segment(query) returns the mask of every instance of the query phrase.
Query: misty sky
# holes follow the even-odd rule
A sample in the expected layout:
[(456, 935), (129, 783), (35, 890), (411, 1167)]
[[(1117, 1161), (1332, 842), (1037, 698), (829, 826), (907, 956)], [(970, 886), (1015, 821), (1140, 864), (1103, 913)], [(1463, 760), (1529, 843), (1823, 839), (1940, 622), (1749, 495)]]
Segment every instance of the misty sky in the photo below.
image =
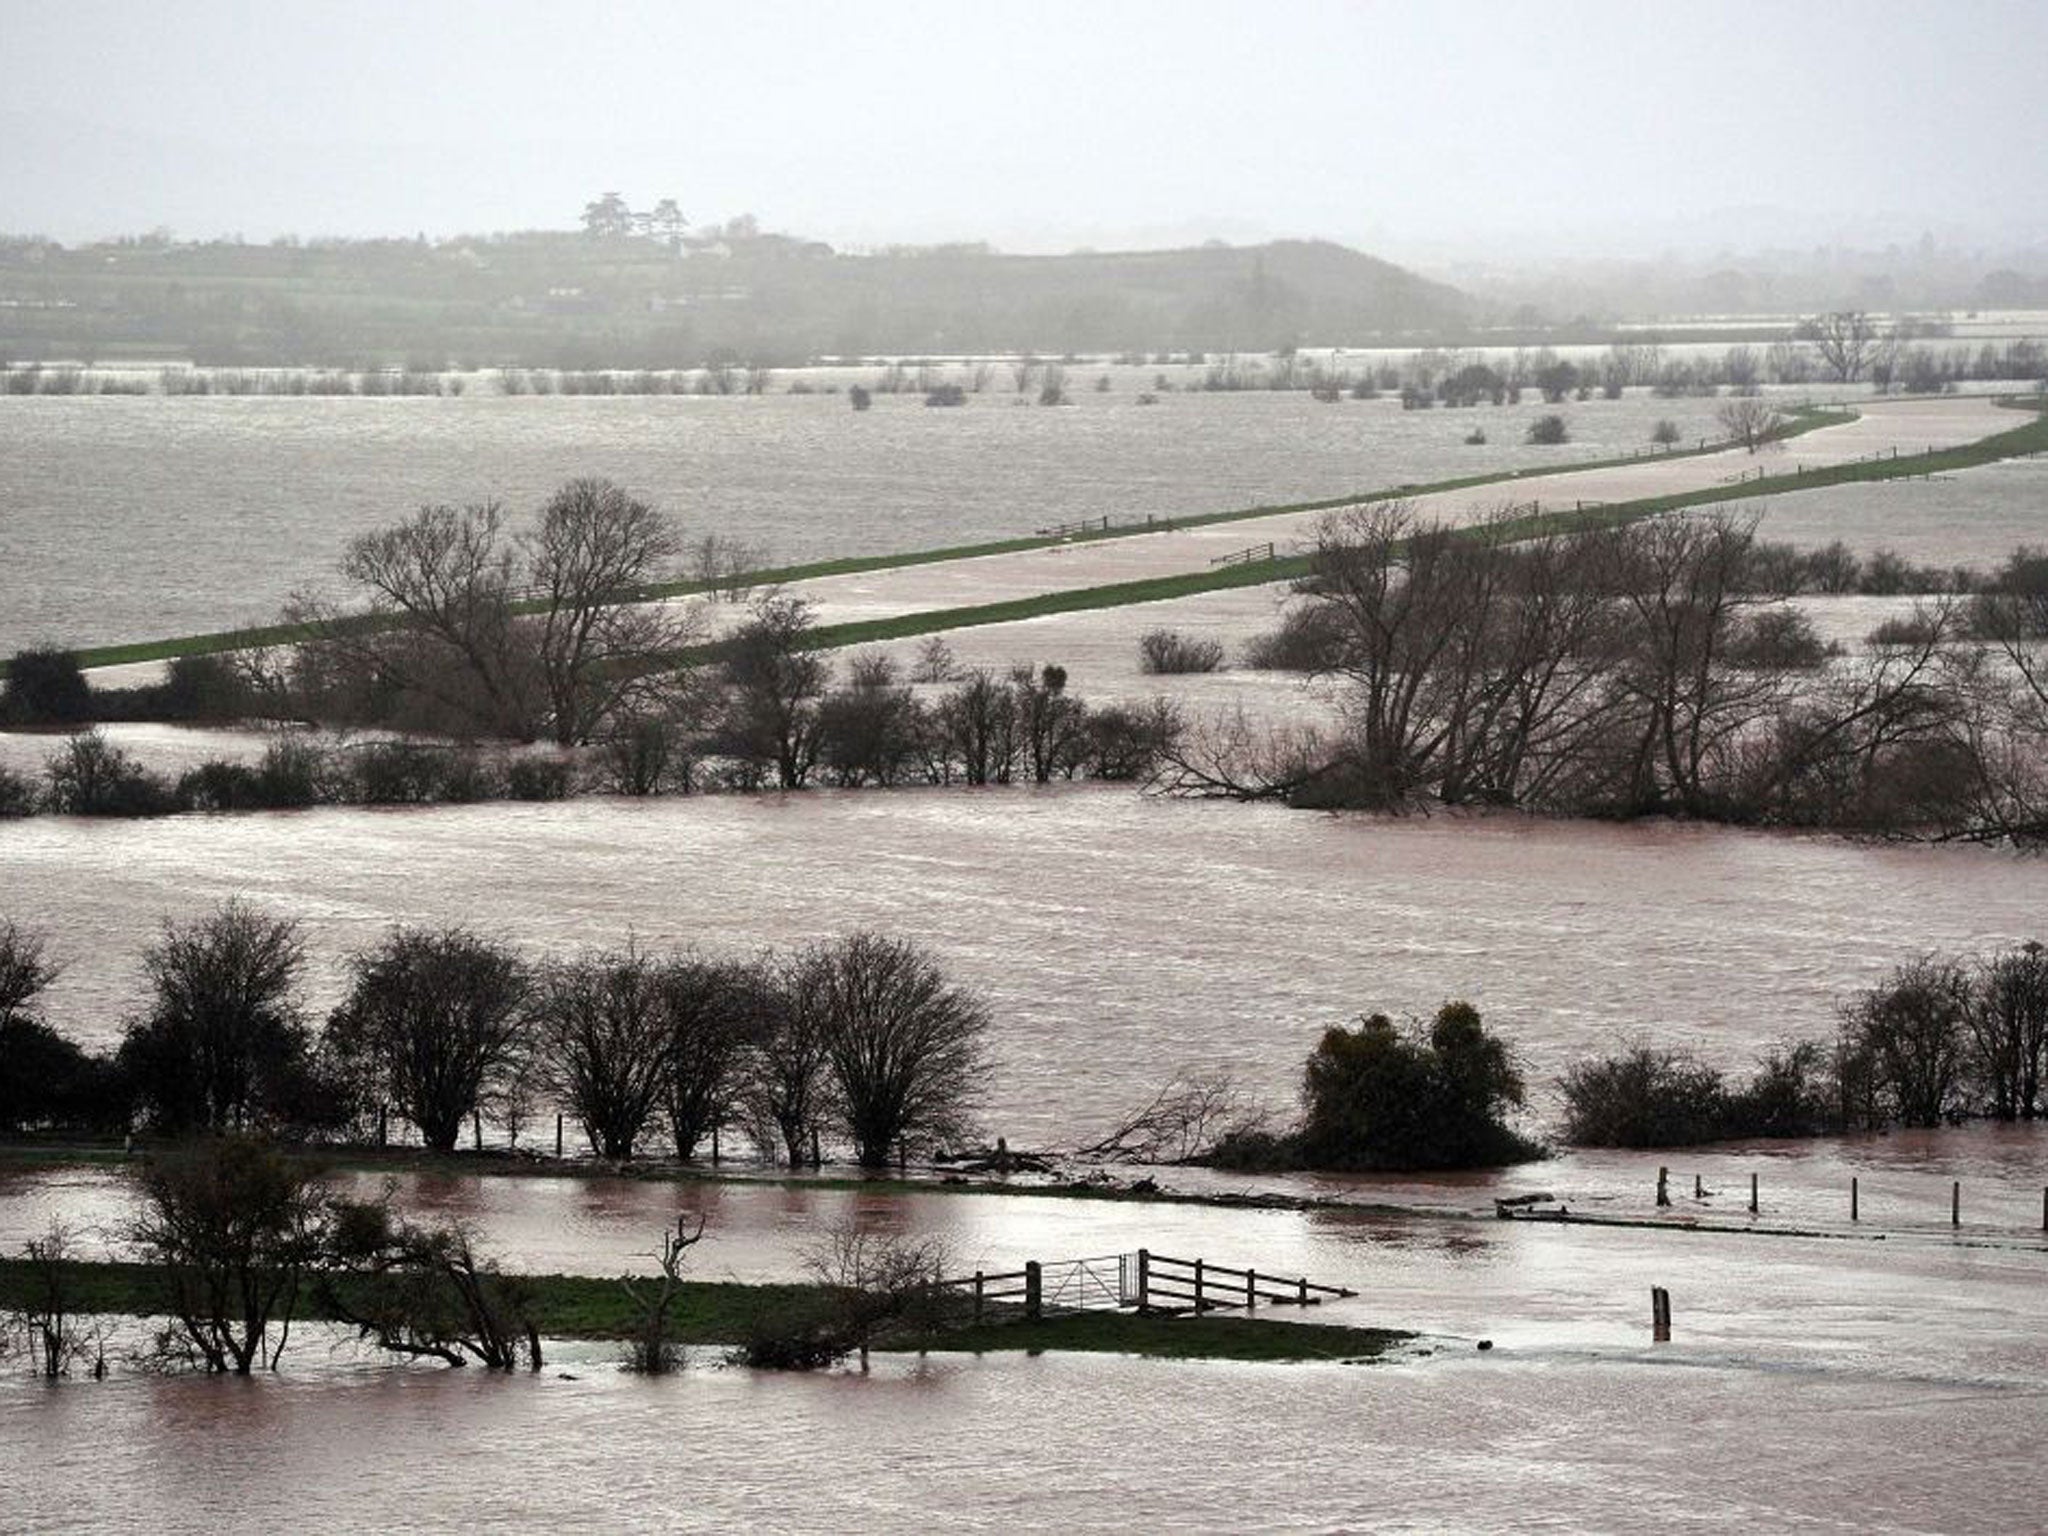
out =
[(562, 1), (0, 0), (0, 230), (79, 238), (167, 225), (182, 236), (455, 232), (570, 225), (591, 196), (615, 188), (641, 208), (670, 195), (699, 223), (751, 210), (767, 225), (845, 244), (980, 237), (1017, 251), (1298, 235), (1337, 238), (1392, 255), (1734, 247), (1936, 237), (1986, 245), (2048, 240), (2048, 4), (2042, 0), (1444, 3), (1031, 0), (999, 7), (959, 0), (572, 4)]

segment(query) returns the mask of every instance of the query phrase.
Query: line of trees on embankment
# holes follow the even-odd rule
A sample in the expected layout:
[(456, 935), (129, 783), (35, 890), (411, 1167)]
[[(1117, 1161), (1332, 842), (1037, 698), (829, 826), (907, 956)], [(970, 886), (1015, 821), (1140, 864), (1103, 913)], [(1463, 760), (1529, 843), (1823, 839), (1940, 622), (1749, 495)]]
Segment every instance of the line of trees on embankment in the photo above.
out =
[(2021, 548), (1973, 597), (1933, 599), (1865, 656), (1836, 655), (1792, 604), (1811, 572), (1756, 536), (1752, 518), (1688, 514), (1518, 539), (1505, 515), (1475, 529), (1438, 524), (1397, 503), (1335, 514), (1324, 523), (1292, 616), (1259, 652), (1337, 681), (1347, 725), (1336, 737), (1302, 729), (1259, 732), (1230, 720), (1187, 735), (1170, 753), (1163, 781), (1177, 792), (1277, 799), (1299, 806), (1396, 809), (1424, 803), (1512, 807), (1548, 814), (1623, 818), (1671, 814), (1740, 824), (1829, 828), (1884, 835), (2036, 842), (2048, 836), (2048, 554)]
[(301, 1000), (309, 963), (297, 924), (236, 900), (189, 922), (167, 922), (142, 959), (148, 988), (114, 1052), (86, 1053), (42, 1019), (38, 999), (58, 973), (43, 938), (18, 925), (0, 922), (0, 1134), (71, 1131), (118, 1135), (134, 1125), (161, 1137), (241, 1131), (363, 1144), (383, 1139), (392, 1118), (413, 1126), (428, 1149), (451, 1152), (486, 1117), (516, 1143), (547, 1107), (563, 1111), (599, 1157), (625, 1161), (661, 1139), (683, 1160), (737, 1131), (763, 1156), (815, 1162), (828, 1145), (871, 1167), (960, 1144), (987, 1082), (987, 1007), (911, 941), (863, 932), (785, 953), (725, 959), (625, 946), (534, 964), (500, 941), (464, 928), (399, 928), (345, 959), (344, 999), (317, 1028)]

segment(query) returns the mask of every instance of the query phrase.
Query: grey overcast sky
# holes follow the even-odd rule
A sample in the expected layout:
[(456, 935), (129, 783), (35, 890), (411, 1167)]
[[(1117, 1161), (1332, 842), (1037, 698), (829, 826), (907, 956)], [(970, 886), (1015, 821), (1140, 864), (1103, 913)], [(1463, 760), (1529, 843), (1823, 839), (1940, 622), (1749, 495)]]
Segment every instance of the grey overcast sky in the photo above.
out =
[(1333, 237), (1392, 254), (1739, 247), (1940, 238), (1987, 246), (2048, 240), (2048, 0), (1458, 0), (1267, 0), (1024, 0), (999, 6), (968, 0), (726, 0), (720, 4), (543, 0), (0, 0), (0, 230), (73, 239), (166, 226), (183, 236), (456, 232), (571, 225), (589, 198), (615, 188), (638, 208), (672, 195), (697, 223), (752, 210), (764, 224), (846, 244), (984, 238), (1018, 251), (1294, 235)]

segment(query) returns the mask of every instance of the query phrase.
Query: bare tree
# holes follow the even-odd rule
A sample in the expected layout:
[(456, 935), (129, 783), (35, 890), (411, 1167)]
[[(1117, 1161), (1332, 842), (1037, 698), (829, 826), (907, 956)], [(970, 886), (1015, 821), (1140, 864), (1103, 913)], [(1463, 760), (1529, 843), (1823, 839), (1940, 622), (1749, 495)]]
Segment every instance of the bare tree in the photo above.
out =
[(779, 1139), (791, 1168), (815, 1159), (817, 1141), (831, 1103), (823, 1003), (817, 995), (819, 973), (801, 963), (782, 964), (763, 958), (762, 975), (774, 988), (775, 1003), (748, 1061), (742, 1094), (764, 1150)]
[[(775, 968), (768, 962), (711, 961), (681, 956), (665, 965), (661, 978), (667, 1057), (665, 1079), (666, 1105), (677, 1158), (688, 1161), (701, 1143), (733, 1119), (744, 1091), (752, 1055), (761, 1042), (775, 1036), (779, 989)], [(790, 1142), (792, 1166), (800, 1155), (798, 1144)]]
[(326, 1044), (355, 1076), (365, 1092), (381, 1095), (417, 1126), (429, 1148), (452, 1152), (463, 1126), (501, 1079), (523, 1065), (531, 1035), (529, 1007), (534, 984), (528, 967), (504, 946), (460, 927), (437, 930), (395, 927), (378, 946), (349, 956), (352, 990), (327, 1023)]
[(323, 1253), (327, 1204), (323, 1182), (302, 1165), (260, 1142), (232, 1136), (177, 1148), (154, 1157), (139, 1175), (141, 1210), (126, 1234), (142, 1260), (163, 1272), (169, 1318), (152, 1351), (157, 1364), (248, 1376), (255, 1368), (274, 1369), (287, 1344), (302, 1283)]
[(1973, 1047), (1973, 1069), (1989, 1094), (1991, 1113), (2000, 1120), (2033, 1119), (2043, 1111), (2042, 1084), (2044, 1066), (2048, 1066), (2048, 949), (2031, 942), (1997, 956), (1985, 963), (1974, 980), (1968, 1018)]
[(1869, 315), (1861, 311), (1832, 311), (1801, 321), (1797, 335), (1813, 343), (1823, 362), (1838, 382), (1851, 383), (1860, 379), (1869, 360), (1877, 329)]
[(535, 1006), (541, 1056), (551, 1087), (577, 1118), (600, 1157), (629, 1161), (636, 1143), (666, 1095), (671, 1050), (664, 963), (630, 947), (622, 952), (598, 952), (548, 967), (541, 979)]
[(810, 949), (796, 960), (801, 1007), (815, 1014), (837, 1092), (837, 1105), (861, 1166), (883, 1168), (902, 1144), (942, 1145), (962, 1135), (989, 1073), (983, 1041), (990, 1023), (985, 1006), (974, 994), (947, 982), (935, 963), (913, 942), (864, 932)]
[(679, 1217), (674, 1232), (664, 1234), (662, 1249), (656, 1257), (661, 1278), (644, 1289), (633, 1277), (621, 1277), (620, 1285), (639, 1316), (638, 1325), (628, 1341), (624, 1368), (639, 1374), (670, 1374), (682, 1364), (682, 1352), (673, 1335), (672, 1313), (681, 1289), (681, 1268), (689, 1250), (703, 1239), (705, 1220), (700, 1216), (693, 1228), (686, 1217)]
[[(534, 733), (529, 659), (515, 633), (513, 603), (519, 576), (514, 553), (504, 535), (502, 506), (492, 501), (457, 509), (446, 504), (425, 506), (410, 520), (354, 538), (342, 559), (342, 575), (371, 596), (370, 617), (342, 616), (314, 605), (289, 616), (317, 623), (321, 632), (318, 644), (361, 668), (402, 670), (405, 682), (466, 713), (474, 692), (482, 694), (481, 726), (494, 733), (524, 738)], [(386, 643), (384, 619), (406, 625), (407, 643)]]
[(75, 1365), (84, 1368), (97, 1380), (106, 1374), (105, 1347), (109, 1331), (105, 1319), (81, 1317), (70, 1270), (76, 1259), (72, 1230), (60, 1221), (24, 1244), (18, 1262), (22, 1277), (11, 1308), (0, 1314), (0, 1354), (4, 1354), (11, 1338), (19, 1340), (29, 1356), (33, 1374), (49, 1381), (68, 1376)]
[(754, 601), (750, 619), (725, 644), (723, 654), (724, 706), (716, 741), (720, 751), (738, 761), (773, 768), (781, 789), (803, 788), (816, 761), (819, 747), (818, 708), (830, 678), (830, 663), (809, 648), (808, 636), (814, 625), (809, 604), (801, 598), (773, 595)]
[(1185, 1163), (1203, 1156), (1224, 1136), (1254, 1133), (1264, 1127), (1269, 1113), (1254, 1103), (1228, 1073), (1196, 1074), (1178, 1073), (1150, 1099), (1128, 1111), (1099, 1135), (1074, 1149), (1073, 1156), (1089, 1161), (1152, 1164)]
[(614, 712), (658, 687), (659, 674), (679, 667), (682, 651), (702, 633), (694, 608), (654, 599), (648, 588), (663, 578), (680, 547), (668, 517), (608, 480), (586, 478), (569, 481), (543, 506), (537, 527), (522, 540), (528, 591), (540, 610), (533, 621), (536, 651), (555, 741), (564, 747), (586, 742)]
[(766, 547), (725, 535), (709, 534), (696, 541), (689, 550), (690, 578), (709, 593), (728, 603), (743, 602), (755, 588), (758, 575), (769, 562)]
[(485, 1260), (470, 1229), (462, 1225), (430, 1226), (397, 1219), (384, 1202), (353, 1202), (337, 1205), (327, 1251), (331, 1262), (320, 1274), (320, 1299), (329, 1313), (384, 1350), (410, 1358), (435, 1359), (455, 1368), (473, 1363), (492, 1371), (541, 1370), (543, 1359), (530, 1286), (519, 1277), (500, 1273)]
[(165, 922), (159, 941), (145, 952), (142, 962), (153, 993), (147, 1013), (129, 1025), (120, 1050), (120, 1063), (154, 1121), (165, 1130), (240, 1130), (270, 1113), (289, 1098), (305, 1068), (310, 1040), (297, 997), (306, 951), (295, 920), (273, 917), (238, 899), (230, 899), (206, 916), (185, 923)]
[(1781, 432), (1785, 423), (1781, 414), (1759, 396), (1738, 396), (1722, 403), (1716, 413), (1716, 419), (1731, 441), (1738, 442), (1752, 455)]
[(1965, 1073), (1971, 988), (1968, 975), (1959, 963), (1929, 955), (1899, 966), (1883, 983), (1849, 1002), (1842, 1015), (1846, 1054), (1859, 1058), (1881, 1105), (1906, 1126), (1937, 1127), (1960, 1110)]

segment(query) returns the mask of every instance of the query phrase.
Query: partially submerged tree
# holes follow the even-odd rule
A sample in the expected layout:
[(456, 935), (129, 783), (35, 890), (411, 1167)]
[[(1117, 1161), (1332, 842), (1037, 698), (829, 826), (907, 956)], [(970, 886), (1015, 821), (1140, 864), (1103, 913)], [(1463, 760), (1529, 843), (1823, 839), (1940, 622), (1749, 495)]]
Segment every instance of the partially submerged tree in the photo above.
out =
[(245, 1375), (258, 1368), (274, 1369), (287, 1344), (303, 1281), (320, 1261), (325, 1241), (326, 1198), (323, 1182), (305, 1166), (261, 1142), (241, 1136), (211, 1139), (168, 1150), (152, 1158), (139, 1175), (141, 1210), (126, 1234), (140, 1258), (163, 1273), (168, 1321), (155, 1342), (153, 1358), (158, 1364)]
[(1757, 396), (1739, 396), (1725, 401), (1715, 413), (1718, 422), (1731, 441), (1741, 444), (1752, 455), (1780, 434), (1785, 426), (1785, 419), (1776, 409)]
[(984, 1039), (990, 1023), (985, 1005), (970, 991), (947, 982), (935, 962), (914, 942), (864, 932), (807, 950), (796, 962), (798, 1005), (814, 1015), (834, 1081), (837, 1106), (858, 1161), (864, 1168), (882, 1168), (903, 1145), (942, 1146), (960, 1137), (988, 1076)]
[(435, 1359), (456, 1368), (473, 1363), (492, 1371), (541, 1370), (543, 1355), (528, 1282), (498, 1271), (485, 1260), (471, 1231), (459, 1224), (437, 1226), (396, 1218), (384, 1202), (338, 1204), (327, 1249), (331, 1266), (322, 1273), (320, 1296), (327, 1311), (381, 1349), (410, 1358)]
[(297, 998), (306, 950), (295, 920), (272, 917), (240, 899), (230, 899), (206, 916), (182, 923), (166, 921), (159, 941), (144, 953), (144, 966), (153, 994), (146, 1013), (129, 1025), (119, 1052), (120, 1065), (154, 1124), (167, 1132), (243, 1130), (260, 1124), (300, 1094), (308, 1071), (310, 1036)]
[(530, 1036), (529, 1009), (533, 985), (529, 968), (504, 945), (460, 927), (438, 930), (397, 927), (378, 946), (350, 955), (351, 991), (327, 1022), (326, 1045), (354, 1078), (362, 1095), (387, 1102), (417, 1127), (430, 1149), (453, 1151), (464, 1124), (505, 1077), (523, 1068)]
[(17, 1263), (21, 1274), (12, 1306), (0, 1314), (0, 1355), (7, 1354), (9, 1343), (18, 1343), (28, 1356), (32, 1373), (46, 1381), (68, 1377), (74, 1367), (85, 1369), (97, 1380), (106, 1374), (107, 1319), (84, 1316), (73, 1284), (72, 1267), (77, 1260), (72, 1230), (59, 1221), (23, 1245)]
[(632, 1159), (637, 1143), (666, 1096), (672, 1051), (667, 965), (630, 946), (625, 951), (589, 953), (548, 967), (542, 974), (534, 1006), (539, 1051), (545, 1074), (557, 1097), (577, 1119), (598, 1156), (617, 1161)]
[(701, 1215), (693, 1227), (686, 1217), (679, 1217), (674, 1231), (664, 1234), (662, 1248), (656, 1257), (660, 1279), (646, 1282), (632, 1277), (621, 1277), (621, 1286), (638, 1315), (637, 1326), (627, 1342), (624, 1368), (635, 1373), (652, 1375), (669, 1374), (679, 1368), (683, 1358), (681, 1348), (674, 1338), (673, 1309), (680, 1295), (682, 1266), (689, 1250), (702, 1240), (706, 1224)]
[(1445, 1003), (1428, 1029), (1403, 1030), (1384, 1015), (1365, 1017), (1356, 1029), (1331, 1028), (1310, 1055), (1304, 1077), (1301, 1155), (1306, 1167), (1327, 1169), (1418, 1169), (1496, 1166), (1540, 1156), (1540, 1150), (1508, 1128), (1503, 1116), (1523, 1103), (1523, 1085), (1502, 1041), (1485, 1030), (1475, 1009), (1465, 1002)]

